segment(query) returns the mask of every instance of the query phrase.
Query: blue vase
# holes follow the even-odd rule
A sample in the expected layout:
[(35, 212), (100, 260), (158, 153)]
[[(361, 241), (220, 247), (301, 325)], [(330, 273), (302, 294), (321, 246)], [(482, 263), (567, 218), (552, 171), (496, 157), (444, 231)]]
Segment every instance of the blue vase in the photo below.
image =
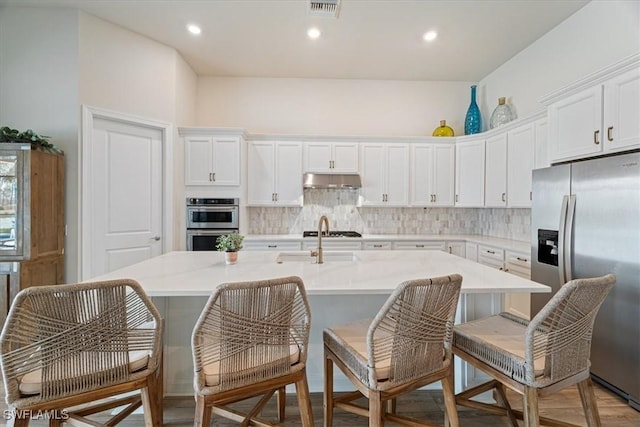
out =
[(480, 133), (482, 128), (481, 117), (479, 108), (476, 102), (476, 85), (471, 85), (471, 101), (470, 105), (466, 114), (465, 123), (464, 127), (465, 135)]

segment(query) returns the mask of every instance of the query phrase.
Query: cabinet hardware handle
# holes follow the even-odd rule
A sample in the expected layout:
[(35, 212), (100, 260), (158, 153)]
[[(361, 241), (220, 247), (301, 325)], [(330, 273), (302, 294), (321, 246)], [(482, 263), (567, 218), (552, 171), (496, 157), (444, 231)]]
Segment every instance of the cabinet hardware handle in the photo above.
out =
[(599, 143), (599, 132), (601, 131), (597, 130), (595, 131), (594, 132), (594, 144), (598, 145)]
[(380, 244), (374, 244), (373, 247), (377, 248), (381, 248), (384, 246)]
[(487, 253), (491, 254), (495, 254), (495, 251), (490, 250), (486, 250)]
[(272, 201), (275, 201), (275, 193), (272, 193)]
[(505, 268), (504, 271), (507, 272), (510, 270), (507, 268)]
[(267, 245), (268, 248), (277, 248), (277, 245)]
[(607, 137), (608, 141), (613, 141), (612, 133), (613, 127), (614, 126), (611, 126), (607, 128)]
[(502, 271), (507, 271), (502, 267), (500, 267), (499, 270)]
[(423, 244), (416, 244), (415, 247), (418, 248), (423, 248), (426, 246)]
[(434, 203), (437, 202), (437, 195), (435, 194), (433, 195), (434, 199), (433, 198)]
[(154, 241), (158, 241), (161, 240), (161, 237), (156, 235), (157, 236), (153, 236), (152, 238)]
[(452, 254), (452, 246), (449, 246), (448, 249), (449, 254)]
[(503, 192), (501, 195), (501, 198), (502, 202), (506, 202), (506, 193)]
[(212, 179), (212, 173), (209, 173), (209, 180), (211, 183)]
[(212, 181), (215, 182), (216, 181), (215, 177), (215, 173), (212, 173)]
[(278, 193), (275, 193), (275, 201), (278, 201)]
[(532, 201), (532, 191), (530, 191), (530, 201)]
[(529, 261), (525, 258), (520, 257), (516, 257), (517, 260), (524, 262), (528, 262)]
[(459, 196), (457, 193), (455, 196), (455, 202), (459, 202)]

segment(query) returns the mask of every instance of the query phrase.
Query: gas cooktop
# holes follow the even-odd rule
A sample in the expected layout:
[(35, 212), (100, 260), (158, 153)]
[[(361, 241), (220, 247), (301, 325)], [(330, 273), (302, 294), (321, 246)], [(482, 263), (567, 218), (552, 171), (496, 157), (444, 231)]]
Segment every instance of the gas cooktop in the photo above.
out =
[[(353, 231), (329, 231), (328, 235), (323, 231), (322, 237), (346, 237), (344, 238), (351, 237), (363, 237), (360, 233)], [(318, 237), (318, 232), (316, 231), (303, 231), (303, 237)]]

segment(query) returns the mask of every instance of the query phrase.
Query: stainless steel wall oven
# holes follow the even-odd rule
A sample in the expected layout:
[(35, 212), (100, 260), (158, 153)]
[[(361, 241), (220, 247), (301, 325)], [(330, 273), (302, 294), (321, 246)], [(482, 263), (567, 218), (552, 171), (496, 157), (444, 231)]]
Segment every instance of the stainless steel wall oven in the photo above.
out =
[(188, 251), (211, 251), (216, 250), (217, 238), (223, 235), (239, 232), (239, 200), (236, 198), (187, 198), (186, 209), (186, 245)]

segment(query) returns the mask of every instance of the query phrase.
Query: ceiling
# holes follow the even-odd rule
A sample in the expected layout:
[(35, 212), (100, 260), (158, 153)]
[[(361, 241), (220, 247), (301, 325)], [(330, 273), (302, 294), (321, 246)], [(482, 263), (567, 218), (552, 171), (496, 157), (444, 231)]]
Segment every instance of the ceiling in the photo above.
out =
[[(309, 15), (308, 0), (127, 0), (0, 0), (0, 4), (29, 5), (77, 8), (177, 49), (198, 75), (227, 76), (414, 80), (478, 81), (584, 6), (589, 0), (411, 0), (342, 0), (338, 18)], [(323, 32), (319, 40), (310, 40), (305, 33), (310, 26), (318, 27)], [(185, 31), (188, 23), (195, 23), (202, 27), (202, 34), (196, 37)], [(428, 44), (421, 37), (428, 30), (437, 30), (439, 37)]]

